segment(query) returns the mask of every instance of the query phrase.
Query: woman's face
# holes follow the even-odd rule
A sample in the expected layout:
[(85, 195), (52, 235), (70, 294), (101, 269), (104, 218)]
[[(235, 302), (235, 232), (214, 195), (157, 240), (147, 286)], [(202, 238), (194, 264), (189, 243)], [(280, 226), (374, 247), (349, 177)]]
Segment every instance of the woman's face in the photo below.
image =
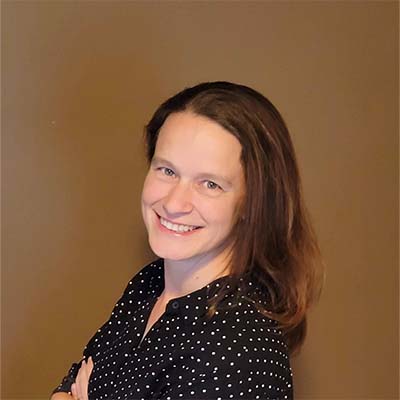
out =
[(230, 133), (215, 122), (205, 117), (189, 112), (180, 112), (169, 115), (160, 130), (153, 159), (145, 181), (142, 196), (142, 213), (148, 232), (150, 246), (155, 254), (162, 258), (173, 260), (191, 260), (212, 259), (225, 248), (227, 238), (233, 225), (235, 211), (244, 193), (244, 175), (240, 160), (241, 146), (238, 140)]

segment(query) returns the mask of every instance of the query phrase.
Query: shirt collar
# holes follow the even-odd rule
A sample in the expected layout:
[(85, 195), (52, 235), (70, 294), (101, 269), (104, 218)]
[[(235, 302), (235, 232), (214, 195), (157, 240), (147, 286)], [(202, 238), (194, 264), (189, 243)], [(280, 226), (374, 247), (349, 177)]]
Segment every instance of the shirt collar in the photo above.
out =
[[(221, 287), (225, 286), (228, 290), (232, 288), (233, 277), (229, 275), (226, 275), (211, 282), (207, 285), (191, 293), (181, 297), (171, 299), (167, 304), (165, 313), (168, 315), (178, 315), (183, 318), (184, 321), (192, 321), (201, 317), (209, 310), (209, 301), (212, 297), (216, 296)], [(164, 263), (162, 259), (159, 259), (153, 264), (157, 271), (153, 276), (154, 281), (150, 283), (158, 288), (153, 296), (157, 297), (161, 294), (164, 288)], [(229, 306), (234, 304), (235, 298), (241, 298), (243, 293), (239, 293), (239, 297), (232, 293), (225, 295), (224, 301), (226, 301)], [(252, 292), (255, 286), (253, 282), (247, 282), (245, 285), (245, 291), (247, 296)], [(243, 279), (239, 280), (243, 283)]]

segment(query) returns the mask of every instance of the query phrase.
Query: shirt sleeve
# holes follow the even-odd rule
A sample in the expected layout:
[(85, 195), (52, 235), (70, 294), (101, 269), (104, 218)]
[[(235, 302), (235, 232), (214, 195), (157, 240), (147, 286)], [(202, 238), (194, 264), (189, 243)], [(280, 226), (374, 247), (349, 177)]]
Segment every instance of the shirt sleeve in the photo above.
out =
[[(108, 320), (101, 326), (89, 341), (85, 347), (83, 353), (84, 358), (86, 359), (90, 356), (94, 357), (96, 350), (96, 340), (109, 325), (115, 320), (121, 320), (128, 317), (127, 309), (129, 308), (128, 297), (132, 301), (131, 291), (139, 279), (142, 279), (142, 274), (140, 273), (133, 277), (124, 290), (123, 294), (115, 305)], [(75, 381), (77, 375), (81, 365), (81, 361), (78, 363), (73, 363), (68, 372), (59, 385), (54, 389), (52, 393), (61, 392), (71, 392), (71, 386)], [(112, 330), (110, 335), (108, 336), (108, 340), (112, 341), (117, 339), (118, 334), (118, 330)], [(148, 267), (145, 271), (149, 271)]]
[[(126, 289), (124, 293), (114, 307), (110, 317), (103, 325), (93, 336), (85, 347), (83, 353), (84, 358), (86, 359), (95, 354), (96, 339), (109, 323), (111, 321), (118, 315), (121, 313), (124, 313), (125, 304), (124, 300), (126, 296)], [(81, 361), (78, 363), (73, 363), (69, 370), (67, 374), (62, 380), (58, 387), (54, 389), (52, 393), (63, 392), (71, 392), (71, 386), (75, 381), (76, 377), (81, 366)]]
[(252, 331), (248, 328), (247, 335), (240, 336), (232, 335), (232, 340), (228, 347), (216, 344), (209, 354), (199, 355), (193, 358), (189, 355), (168, 372), (170, 378), (164, 380), (163, 384), (153, 398), (164, 400), (225, 400), (252, 399), (293, 400), (292, 373), (286, 347), (280, 335), (272, 329), (265, 333), (264, 341), (269, 345), (260, 345)]
[(240, 374), (237, 373), (237, 369), (229, 368), (222, 368), (217, 371), (206, 374), (201, 374), (197, 377), (192, 377), (188, 380), (182, 379), (178, 379), (172, 380), (168, 386), (163, 389), (162, 393), (157, 394), (153, 399), (166, 400), (188, 399), (199, 400), (236, 400), (240, 399), (247, 400), (253, 399), (286, 400), (293, 400), (293, 394), (290, 375), (285, 380), (282, 376), (282, 371), (272, 367), (267, 367), (262, 371), (258, 369), (258, 373), (248, 366), (240, 364)]
[(81, 362), (77, 363), (73, 363), (67, 374), (62, 380), (58, 387), (53, 390), (52, 394), (59, 392), (71, 392), (71, 386), (74, 382), (81, 365)]

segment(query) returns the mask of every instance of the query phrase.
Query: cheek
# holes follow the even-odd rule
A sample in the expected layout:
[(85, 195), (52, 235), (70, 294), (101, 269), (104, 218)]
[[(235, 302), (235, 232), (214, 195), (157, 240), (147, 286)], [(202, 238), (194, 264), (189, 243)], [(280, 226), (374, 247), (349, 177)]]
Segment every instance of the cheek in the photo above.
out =
[(152, 205), (157, 201), (157, 194), (158, 190), (154, 180), (150, 175), (147, 175), (143, 186), (141, 198), (141, 205), (142, 217), (147, 229), (149, 229), (150, 219), (150, 209)]
[(237, 223), (239, 214), (242, 207), (242, 203), (243, 197), (240, 193), (236, 193), (230, 200), (229, 204), (225, 204), (225, 207), (222, 208), (221, 212), (223, 216), (225, 224), (229, 225), (229, 229), (233, 228), (233, 226)]
[(151, 175), (152, 174), (148, 174), (146, 178), (143, 186), (142, 195), (142, 205), (148, 205), (154, 203), (160, 195), (160, 190), (159, 186), (156, 181)]
[(208, 203), (206, 204), (203, 202), (198, 208), (200, 212), (203, 216), (207, 216), (209, 223), (213, 223), (215, 228), (219, 230), (229, 230), (232, 226), (234, 222), (234, 203), (229, 201), (229, 202), (223, 200), (219, 201), (206, 202)]

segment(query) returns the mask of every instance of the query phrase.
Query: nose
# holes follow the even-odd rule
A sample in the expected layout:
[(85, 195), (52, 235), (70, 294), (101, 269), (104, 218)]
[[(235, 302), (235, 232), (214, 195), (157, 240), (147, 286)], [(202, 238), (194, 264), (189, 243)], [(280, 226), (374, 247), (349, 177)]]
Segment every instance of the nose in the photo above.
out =
[(164, 200), (163, 207), (168, 216), (172, 216), (177, 217), (177, 216), (190, 213), (193, 209), (192, 200), (192, 189), (188, 183), (179, 182), (172, 187), (171, 188)]

